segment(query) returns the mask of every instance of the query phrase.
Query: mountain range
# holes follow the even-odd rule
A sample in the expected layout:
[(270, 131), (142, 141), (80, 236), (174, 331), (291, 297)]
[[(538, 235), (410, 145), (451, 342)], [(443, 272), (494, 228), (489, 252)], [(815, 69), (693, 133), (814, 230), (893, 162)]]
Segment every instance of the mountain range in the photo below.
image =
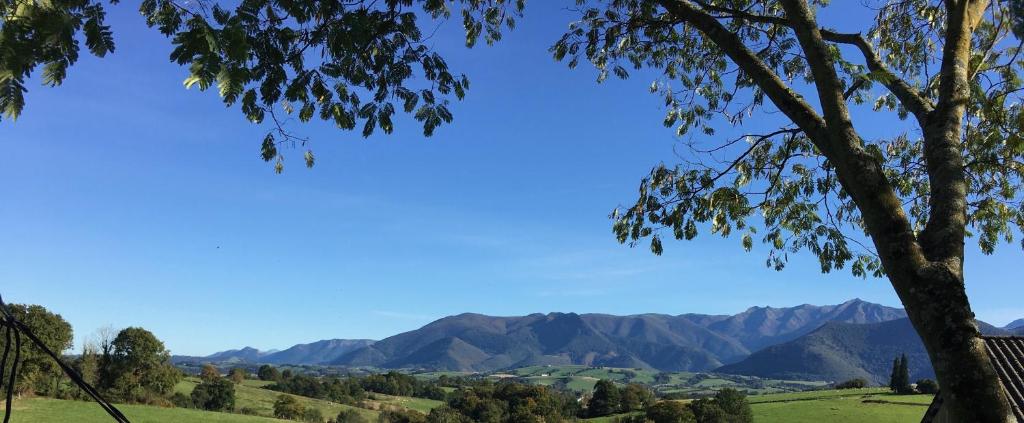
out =
[(376, 341), (363, 339), (331, 339), (304, 344), (298, 344), (284, 350), (261, 351), (251, 347), (224, 351), (201, 357), (185, 356), (173, 356), (173, 362), (203, 362), (226, 363), (275, 364), (318, 365), (327, 364), (352, 351), (371, 345)]
[(666, 371), (708, 371), (739, 360), (766, 346), (788, 341), (815, 330), (826, 322), (872, 323), (905, 317), (902, 310), (874, 304), (857, 299), (833, 306), (804, 305), (786, 308), (754, 307), (735, 315), (684, 314), (680, 315), (647, 314), (626, 316), (599, 314), (553, 313), (511, 317), (496, 317), (469, 313), (443, 318), (416, 330), (393, 336), (341, 356), (330, 364), (350, 366), (369, 366), (389, 368), (422, 368), (465, 371), (491, 371), (505, 368), (544, 364), (568, 364), (655, 369)]
[[(912, 378), (935, 377), (926, 353), (903, 310), (855, 299), (837, 305), (817, 306), (807, 304), (793, 307), (753, 307), (734, 315), (683, 314), (679, 315), (649, 314), (618, 316), (603, 314), (553, 313), (508, 317), (499, 317), (468, 313), (442, 318), (420, 328), (377, 341), (332, 339), (297, 345), (282, 351), (261, 351), (249, 347), (201, 357), (175, 357), (176, 361), (325, 365), (483, 372), (533, 365), (581, 365), (651, 369), (663, 371), (710, 371), (786, 379), (839, 380), (862, 377), (876, 383), (886, 382), (894, 356), (908, 354)], [(1024, 332), (1024, 320), (1000, 329), (979, 321), (983, 333), (1004, 335)]]

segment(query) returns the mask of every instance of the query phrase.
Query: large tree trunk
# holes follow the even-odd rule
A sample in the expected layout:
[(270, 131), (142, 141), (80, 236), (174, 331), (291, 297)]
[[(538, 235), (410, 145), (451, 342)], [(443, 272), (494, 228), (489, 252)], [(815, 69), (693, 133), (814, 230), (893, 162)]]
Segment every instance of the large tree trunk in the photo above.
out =
[(942, 276), (930, 275), (925, 272), (912, 283), (918, 287), (900, 295), (912, 322), (926, 347), (940, 385), (943, 405), (936, 421), (947, 422), (1017, 422), (1004, 395), (993, 366), (989, 358), (965, 293), (962, 276), (947, 274)]

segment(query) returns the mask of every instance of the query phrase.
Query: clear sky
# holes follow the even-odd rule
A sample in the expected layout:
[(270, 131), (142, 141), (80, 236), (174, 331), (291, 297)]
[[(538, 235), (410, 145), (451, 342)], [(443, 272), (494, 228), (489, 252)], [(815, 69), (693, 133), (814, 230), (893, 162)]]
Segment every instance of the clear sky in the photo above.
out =
[[(735, 313), (754, 305), (836, 304), (855, 297), (892, 306), (900, 305), (886, 280), (854, 278), (845, 271), (824, 276), (808, 256), (796, 257), (782, 273), (765, 268), (765, 248), (743, 253), (739, 240), (704, 236), (690, 242), (667, 242), (662, 257), (616, 244), (607, 215), (615, 206), (633, 201), (639, 179), (659, 162), (676, 163), (673, 148), (680, 140), (660, 124), (664, 113), (658, 98), (648, 94), (649, 76), (595, 85), (595, 73), (584, 65), (574, 71), (552, 61), (547, 48), (575, 16), (547, 1), (535, 1), (515, 31), (494, 47), (463, 48), (460, 22), (444, 23), (432, 41), (455, 69), (467, 73), (473, 82), (466, 100), (453, 106), (455, 121), (425, 140), (414, 122), (399, 119), (394, 135), (365, 138), (320, 122), (294, 128), (313, 139), (319, 165), (309, 171), (301, 165), (301, 150), (286, 150), (287, 168), (281, 176), (259, 158), (259, 142), (266, 128), (248, 124), (238, 110), (225, 108), (214, 93), (183, 89), (186, 70), (169, 63), (170, 42), (147, 28), (130, 4), (109, 7), (118, 50), (103, 60), (84, 55), (61, 88), (52, 89), (32, 81), (23, 117), (0, 123), (0, 293), (9, 302), (42, 304), (71, 321), (79, 341), (101, 326), (141, 326), (152, 330), (175, 354), (204, 354), (248, 345), (268, 350), (328, 338), (383, 338), (462, 311), (507, 316), (549, 311), (614, 313)], [(1019, 246), (1004, 246), (995, 256), (982, 256), (972, 242), (966, 263), (968, 290), (978, 317), (998, 325), (1023, 316)], [(900, 124), (863, 114), (860, 129), (882, 136)]]

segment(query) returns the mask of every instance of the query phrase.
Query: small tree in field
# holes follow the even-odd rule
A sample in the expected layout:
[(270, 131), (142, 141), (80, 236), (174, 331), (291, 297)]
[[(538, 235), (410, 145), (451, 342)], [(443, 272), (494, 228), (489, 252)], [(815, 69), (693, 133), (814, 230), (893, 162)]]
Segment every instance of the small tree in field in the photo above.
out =
[(202, 409), (214, 411), (230, 411), (234, 409), (235, 405), (235, 385), (230, 381), (219, 377), (218, 379), (201, 383), (194, 388), (191, 394), (191, 401), (194, 406)]
[(207, 363), (202, 366), (199, 376), (202, 381), (207, 382), (211, 382), (220, 379), (221, 375), (219, 369), (211, 363)]
[(304, 415), (305, 407), (296, 398), (290, 395), (279, 395), (275, 401), (273, 408), (274, 415), (276, 418), (288, 420), (298, 420)]
[(228, 377), (231, 381), (237, 384), (242, 383), (245, 379), (248, 373), (244, 369), (235, 367), (237, 368), (232, 368), (229, 372)]
[(281, 377), (280, 373), (275, 366), (267, 365), (261, 365), (258, 370), (257, 373), (258, 378), (263, 381), (278, 381)]

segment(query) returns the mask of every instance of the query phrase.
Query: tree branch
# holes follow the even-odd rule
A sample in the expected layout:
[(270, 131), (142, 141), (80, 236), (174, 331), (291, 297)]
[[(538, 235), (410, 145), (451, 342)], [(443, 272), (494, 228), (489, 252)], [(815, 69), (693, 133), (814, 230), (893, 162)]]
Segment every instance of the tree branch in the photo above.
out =
[(780, 77), (748, 48), (738, 36), (727, 29), (713, 16), (697, 8), (689, 0), (658, 0), (659, 4), (671, 14), (696, 28), (716, 44), (734, 62), (756, 81), (759, 86), (778, 108), (800, 128), (823, 152), (830, 149), (824, 121), (813, 108), (788, 87)]
[(968, 77), (970, 57), (972, 53), (972, 35), (988, 5), (988, 0), (950, 0), (946, 2), (947, 12), (946, 35), (939, 77), (939, 97), (934, 111), (930, 114), (928, 124), (923, 126), (924, 138), (923, 154), (928, 171), (930, 191), (929, 201), (930, 213), (924, 229), (919, 237), (928, 260), (945, 262), (954, 272), (962, 272), (963, 245), (966, 234), (966, 204), (967, 182), (963, 163), (961, 129), (970, 90)]
[(875, 79), (882, 83), (886, 87), (900, 100), (901, 104), (917, 118), (920, 124), (924, 126), (927, 116), (934, 108), (930, 101), (925, 98), (920, 92), (888, 69), (870, 44), (860, 33), (839, 33), (826, 29), (821, 29), (820, 33), (823, 39), (830, 42), (853, 45), (859, 49), (863, 55), (869, 70), (878, 75)]
[[(787, 19), (790, 23), (800, 44), (815, 81), (814, 85), (818, 94), (825, 121), (832, 131), (839, 131), (847, 134), (853, 131), (853, 126), (843, 94), (844, 94), (828, 46), (823, 40), (814, 16), (805, 0), (781, 0)], [(839, 142), (834, 139), (830, 141)]]

